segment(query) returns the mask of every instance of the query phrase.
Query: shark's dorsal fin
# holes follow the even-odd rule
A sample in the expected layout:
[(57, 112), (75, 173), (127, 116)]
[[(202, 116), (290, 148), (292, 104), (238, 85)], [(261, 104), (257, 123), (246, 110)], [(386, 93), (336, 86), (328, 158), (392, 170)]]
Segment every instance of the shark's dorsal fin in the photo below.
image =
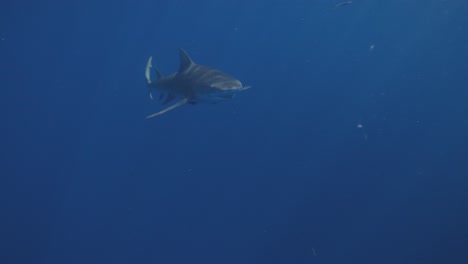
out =
[(180, 62), (179, 71), (177, 72), (183, 72), (189, 68), (191, 66), (195, 64), (187, 53), (183, 49), (179, 48)]

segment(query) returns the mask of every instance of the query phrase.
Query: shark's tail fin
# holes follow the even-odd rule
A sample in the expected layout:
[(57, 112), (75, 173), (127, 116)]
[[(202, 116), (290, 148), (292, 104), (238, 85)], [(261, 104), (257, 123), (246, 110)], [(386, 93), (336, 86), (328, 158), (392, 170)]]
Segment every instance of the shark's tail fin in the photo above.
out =
[[(150, 88), (152, 83), (150, 77), (150, 68), (152, 68), (152, 56), (150, 56), (147, 63), (145, 71), (145, 76), (148, 88)], [(149, 96), (152, 101), (153, 99), (153, 97), (151, 91), (149, 91)]]
[[(150, 88), (152, 84), (150, 73), (150, 69), (153, 68), (152, 63), (152, 56), (150, 56), (147, 63), (145, 71), (145, 74), (147, 85)], [(163, 77), (163, 76), (159, 71), (157, 68), (154, 68), (158, 79), (164, 78)], [(151, 99), (152, 101), (153, 99), (153, 95), (152, 97), (151, 91), (149, 95)]]
[(151, 83), (150, 74), (150, 70), (152, 67), (152, 56), (150, 56), (147, 63), (145, 71), (145, 75), (148, 87)]
[[(146, 80), (148, 85), (150, 85), (152, 83), (150, 77), (150, 69), (153, 68), (152, 63), (152, 56), (150, 56), (147, 63), (145, 73)], [(154, 68), (156, 74), (158, 79), (164, 78), (164, 77), (161, 73), (157, 68)]]

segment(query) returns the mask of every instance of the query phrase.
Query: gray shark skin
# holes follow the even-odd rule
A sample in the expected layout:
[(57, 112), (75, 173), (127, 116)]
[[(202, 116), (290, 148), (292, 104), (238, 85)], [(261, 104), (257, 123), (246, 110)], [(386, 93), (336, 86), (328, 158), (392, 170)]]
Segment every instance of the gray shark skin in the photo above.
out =
[[(159, 98), (160, 100), (164, 98), (163, 105), (177, 98), (182, 98), (181, 100), (165, 109), (161, 111), (148, 116), (145, 118), (151, 118), (165, 113), (177, 107), (185, 104), (208, 103), (216, 103), (223, 100), (233, 98), (236, 93), (250, 88), (250, 86), (243, 86), (241, 82), (231, 76), (216, 69), (207, 66), (196, 64), (183, 49), (179, 49), (180, 60), (179, 71), (168, 76), (163, 76), (158, 69), (154, 68), (158, 79), (152, 82), (150, 76), (150, 71), (152, 67), (152, 56), (148, 60), (145, 73), (148, 88), (157, 90), (160, 93)], [(153, 99), (151, 92), (149, 97)]]

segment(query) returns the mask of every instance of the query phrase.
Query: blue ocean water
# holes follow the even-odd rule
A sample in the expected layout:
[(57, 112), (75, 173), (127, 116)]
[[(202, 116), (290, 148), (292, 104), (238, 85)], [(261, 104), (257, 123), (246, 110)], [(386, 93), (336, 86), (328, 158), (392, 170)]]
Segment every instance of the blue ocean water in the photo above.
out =
[[(0, 3), (0, 220), (0, 264), (21, 263), (71, 264), (76, 263), (333, 263), (468, 263), (468, 79), (468, 0), (390, 1), (355, 0), (350, 5), (335, 7), (338, 1), (272, 0), (75, 1), (6, 1)], [(184, 48), (196, 62), (223, 70), (252, 88), (216, 105), (185, 105), (150, 120), (144, 117), (165, 107), (149, 99), (143, 72), (149, 55), (166, 75), (178, 69), (178, 48)]]

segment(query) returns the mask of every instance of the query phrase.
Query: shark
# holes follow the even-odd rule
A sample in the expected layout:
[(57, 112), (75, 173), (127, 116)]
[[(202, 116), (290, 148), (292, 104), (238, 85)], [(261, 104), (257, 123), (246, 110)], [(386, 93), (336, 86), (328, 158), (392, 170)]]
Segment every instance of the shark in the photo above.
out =
[[(152, 118), (163, 114), (175, 108), (185, 104), (209, 103), (214, 104), (221, 101), (232, 98), (239, 92), (251, 88), (250, 86), (244, 86), (240, 81), (229, 75), (219, 70), (204, 65), (196, 64), (190, 57), (184, 49), (179, 48), (179, 67), (178, 71), (168, 76), (164, 76), (158, 69), (152, 66), (152, 55), (148, 59), (145, 71), (146, 82), (150, 92), (150, 98), (153, 99), (151, 91), (155, 90), (159, 92), (159, 100), (165, 99), (162, 104), (164, 105), (179, 98), (178, 102), (156, 113), (146, 116), (146, 118)], [(154, 81), (151, 80), (151, 69), (153, 68), (158, 78)]]

